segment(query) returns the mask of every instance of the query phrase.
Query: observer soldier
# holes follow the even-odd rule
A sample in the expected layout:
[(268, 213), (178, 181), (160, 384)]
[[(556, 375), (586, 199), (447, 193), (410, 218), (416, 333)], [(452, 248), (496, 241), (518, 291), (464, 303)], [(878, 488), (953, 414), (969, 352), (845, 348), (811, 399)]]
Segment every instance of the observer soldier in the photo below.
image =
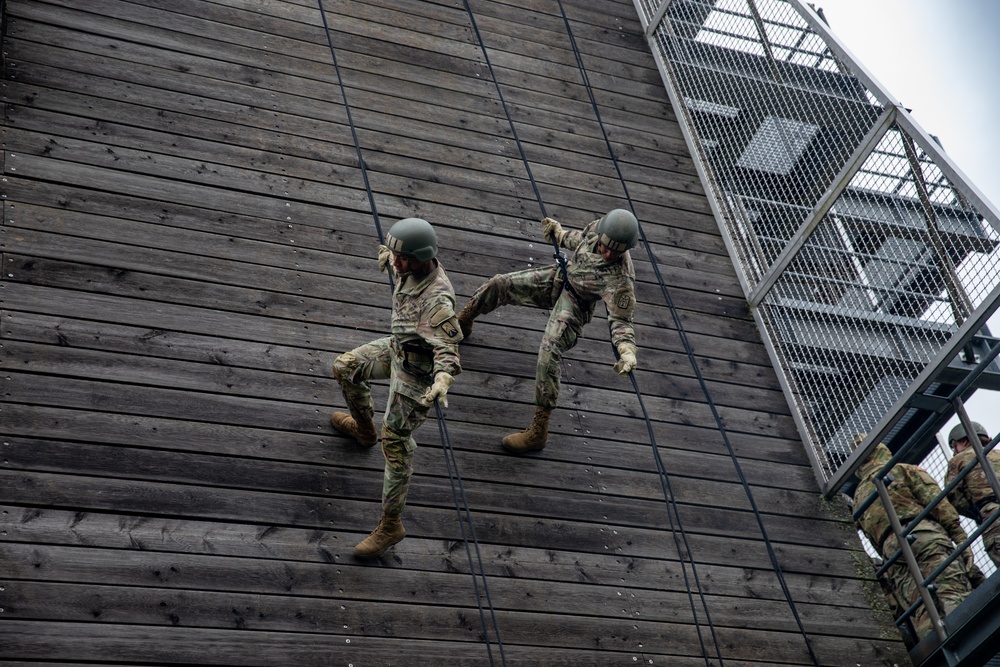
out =
[(368, 447), (375, 445), (379, 438), (373, 420), (374, 410), (369, 381), (390, 378), (388, 401), (382, 424), (382, 450), (385, 460), (382, 502), (383, 514), (376, 529), (355, 547), (354, 554), (360, 557), (375, 557), (403, 539), (405, 533), (401, 520), (412, 470), (412, 458), (417, 445), (411, 434), (425, 421), (429, 409), (437, 398), (447, 407), (446, 395), (455, 375), (461, 372), (458, 349), (462, 335), (455, 316), (455, 294), (444, 268), (438, 263), (436, 234), (428, 222), (417, 217), (397, 221), (388, 232), (385, 246), (379, 246), (378, 260), (381, 271), (391, 270), (395, 276), (391, 320), (391, 336), (381, 338), (338, 356), (333, 365), (333, 372), (342, 389), (350, 414), (335, 412), (331, 419), (334, 428)]
[(551, 310), (539, 349), (536, 370), (534, 401), (536, 408), (532, 422), (524, 431), (503, 437), (502, 445), (505, 450), (517, 454), (541, 450), (546, 444), (551, 413), (557, 404), (561, 378), (560, 361), (564, 353), (575, 345), (585, 324), (591, 320), (597, 302), (603, 300), (607, 308), (612, 340), (620, 356), (614, 370), (625, 376), (636, 367), (636, 348), (632, 321), (635, 303), (634, 290), (634, 269), (628, 252), (638, 241), (638, 224), (634, 214), (622, 209), (615, 209), (600, 219), (590, 223), (581, 231), (563, 229), (558, 221), (547, 217), (541, 221), (545, 238), (572, 253), (566, 264), (566, 283), (561, 269), (558, 265), (497, 275), (482, 284), (458, 315), (463, 334), (470, 336), (475, 318), (504, 305), (530, 304)]
[[(977, 463), (949, 494), (949, 498), (959, 513), (972, 519), (981, 524), (991, 517), (1000, 507), (996, 496), (981, 465)], [(946, 485), (950, 485), (962, 469), (976, 457), (974, 447), (970, 442), (964, 426), (960, 424), (952, 429), (948, 437), (950, 446), (955, 453), (949, 462), (946, 478)], [(1000, 566), (1000, 519), (993, 522), (981, 535), (985, 549), (994, 563)], [(976, 436), (985, 447), (991, 440), (984, 426), (976, 422), (971, 423)], [(986, 456), (994, 471), (1000, 471), (1000, 451), (993, 449)]]
[[(924, 578), (943, 562), (967, 536), (961, 525), (958, 513), (945, 497), (910, 533), (913, 538), (911, 548)], [(928, 506), (942, 490), (926, 471), (914, 465), (897, 463), (885, 478), (888, 494), (893, 507), (904, 527)], [(967, 548), (960, 557), (952, 562), (935, 580), (938, 608), (943, 616), (955, 609), (971, 592), (970, 573), (978, 577), (982, 576), (973, 561), (971, 551)], [(858, 520), (858, 525), (881, 556), (890, 559), (899, 548), (898, 538), (892, 530), (889, 517), (881, 500), (875, 500)], [(892, 459), (891, 451), (883, 444), (879, 444), (857, 472), (860, 482), (854, 493), (854, 505), (859, 506), (875, 491), (874, 476)], [(902, 559), (886, 572), (891, 587), (906, 608), (920, 597), (917, 584)], [(912, 618), (918, 637), (933, 631), (931, 618), (924, 606), (919, 605)]]

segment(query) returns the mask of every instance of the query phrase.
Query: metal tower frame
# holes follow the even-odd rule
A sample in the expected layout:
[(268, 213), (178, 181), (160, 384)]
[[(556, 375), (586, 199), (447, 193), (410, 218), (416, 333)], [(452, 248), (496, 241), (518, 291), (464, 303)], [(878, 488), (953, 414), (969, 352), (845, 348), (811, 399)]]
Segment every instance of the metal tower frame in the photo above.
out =
[[(937, 631), (911, 648), (911, 657), (920, 665), (981, 665), (1000, 636), (1000, 577), (992, 577), (956, 611), (941, 619), (929, 594), (942, 567), (924, 578), (905, 539), (920, 517), (902, 525), (882, 481), (896, 462), (920, 462), (935, 444), (935, 435), (955, 413), (972, 432), (964, 401), (979, 388), (1000, 389), (1000, 342), (985, 326), (1000, 305), (1000, 214), (902, 105), (868, 72), (828, 28), (823, 17), (801, 0), (634, 0), (648, 41), (751, 310), (825, 496), (853, 489), (856, 471), (881, 441), (895, 453), (876, 481), (879, 491), (855, 508), (855, 518), (872, 503), (882, 501), (902, 548), (881, 569), (905, 562), (922, 596), (896, 621), (902, 626), (916, 609), (925, 605)], [(950, 556), (953, 561), (987, 528), (983, 524)], [(975, 447), (978, 464), (992, 472), (985, 456), (1000, 436), (987, 448)], [(943, 490), (932, 506), (941, 501), (957, 481)]]

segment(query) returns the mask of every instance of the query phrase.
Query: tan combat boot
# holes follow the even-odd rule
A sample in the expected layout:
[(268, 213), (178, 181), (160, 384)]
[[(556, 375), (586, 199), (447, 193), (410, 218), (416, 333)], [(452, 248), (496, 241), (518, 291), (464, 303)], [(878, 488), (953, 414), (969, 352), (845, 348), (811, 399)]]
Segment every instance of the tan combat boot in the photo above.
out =
[(552, 410), (537, 407), (531, 424), (522, 432), (512, 434), (503, 438), (502, 443), (503, 448), (510, 453), (521, 454), (540, 450), (545, 447), (547, 440), (547, 433), (549, 421)]
[(354, 547), (354, 555), (361, 558), (371, 558), (383, 554), (388, 548), (401, 541), (405, 537), (405, 532), (399, 516), (391, 516), (384, 513), (383, 514), (376, 529), (367, 537)]
[(354, 438), (362, 445), (368, 447), (374, 446), (378, 440), (378, 435), (373, 421), (370, 417), (361, 419), (359, 423), (354, 417), (346, 413), (340, 412), (334, 412), (331, 417), (331, 423), (336, 430), (344, 434)]
[(468, 338), (471, 334), (473, 328), (474, 320), (477, 316), (481, 314), (475, 304), (475, 300), (470, 300), (456, 316), (458, 320), (464, 338)]

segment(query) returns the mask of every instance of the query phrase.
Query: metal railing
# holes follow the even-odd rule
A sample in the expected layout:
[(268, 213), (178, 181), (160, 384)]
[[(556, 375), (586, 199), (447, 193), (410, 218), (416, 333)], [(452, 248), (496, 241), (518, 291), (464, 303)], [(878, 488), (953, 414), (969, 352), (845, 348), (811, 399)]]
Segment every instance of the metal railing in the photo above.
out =
[[(873, 476), (875, 490), (853, 508), (853, 518), (857, 521), (873, 503), (880, 502), (888, 517), (899, 547), (893, 554), (885, 554), (885, 560), (876, 573), (878, 577), (883, 577), (901, 560), (916, 583), (919, 598), (911, 603), (895, 621), (901, 629), (920, 607), (926, 608), (938, 638), (943, 641), (948, 637), (947, 628), (934, 601), (933, 591), (937, 578), (979, 538), (1000, 516), (1000, 512), (995, 512), (968, 534), (968, 539), (956, 545), (952, 554), (926, 575), (922, 573), (915, 553), (908, 538), (919, 523), (927, 518), (978, 465), (984, 471), (995, 496), (1000, 498), (1000, 483), (986, 455), (1000, 443), (1000, 434), (984, 445), (975, 437), (969, 439), (975, 455), (935, 497), (920, 513), (903, 523), (891, 500), (887, 485), (893, 483), (890, 475), (894, 466), (905, 457), (906, 451), (897, 452), (887, 464)], [(967, 433), (976, 433), (963, 406), (958, 412)]]
[[(634, 0), (646, 33), (732, 259), (825, 494), (836, 494), (876, 444), (886, 438), (904, 440), (914, 431), (911, 422), (933, 397), (939, 402), (993, 345), (984, 324), (1000, 301), (1000, 214), (900, 104), (856, 61), (809, 6), (798, 0)], [(1000, 386), (1000, 368), (995, 365), (980, 372), (977, 386)], [(870, 435), (855, 451), (851, 440), (859, 431)]]

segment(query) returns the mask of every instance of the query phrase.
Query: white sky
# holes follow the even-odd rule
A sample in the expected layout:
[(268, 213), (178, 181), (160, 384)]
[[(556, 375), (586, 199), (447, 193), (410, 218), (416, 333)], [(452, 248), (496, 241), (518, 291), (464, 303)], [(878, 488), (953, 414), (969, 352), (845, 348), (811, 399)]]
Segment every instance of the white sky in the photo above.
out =
[[(1000, 210), (1000, 107), (1000, 38), (1000, 0), (809, 0), (815, 7), (822, 8), (833, 32), (885, 89), (899, 101), (925, 130), (939, 138), (950, 158), (995, 207)], [(966, 404), (971, 418), (984, 424), (992, 436), (1000, 430), (1000, 393), (980, 391)], [(994, 316), (990, 325), (993, 335), (1000, 333), (1000, 316)]]

